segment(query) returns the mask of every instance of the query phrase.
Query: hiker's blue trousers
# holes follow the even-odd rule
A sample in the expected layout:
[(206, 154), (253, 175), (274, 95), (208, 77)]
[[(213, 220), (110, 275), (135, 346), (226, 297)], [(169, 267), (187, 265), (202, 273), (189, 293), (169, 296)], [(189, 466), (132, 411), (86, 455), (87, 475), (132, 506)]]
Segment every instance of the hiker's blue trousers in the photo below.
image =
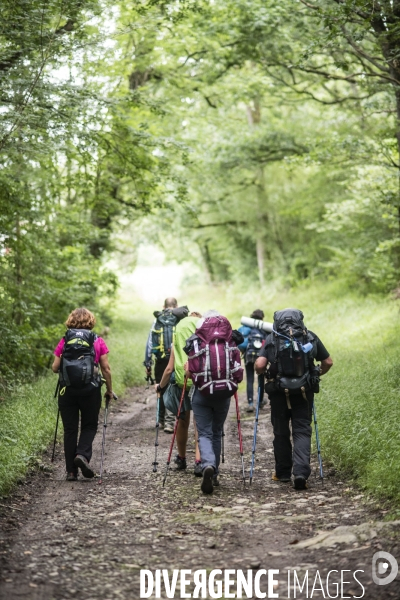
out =
[[(245, 366), (246, 374), (246, 380), (247, 400), (249, 404), (253, 403), (254, 399), (254, 381), (255, 375), (254, 362), (247, 362)], [(261, 387), (261, 402), (263, 401), (264, 395), (264, 384), (263, 386), (264, 377), (261, 375), (257, 377), (258, 387), (256, 393), (256, 404), (258, 401), (258, 396), (260, 385)]]
[[(273, 443), (275, 459), (275, 472), (278, 477), (290, 477), (293, 469), (293, 477), (301, 476), (307, 479), (311, 473), (310, 462), (311, 438), (312, 430), (311, 423), (314, 392), (308, 391), (306, 401), (301, 394), (290, 395), (291, 410), (288, 408), (285, 393), (271, 393), (269, 396), (271, 404), (271, 422), (273, 427), (274, 437)], [(291, 440), (290, 421), (292, 430), (293, 448)]]
[(221, 439), (223, 427), (225, 421), (229, 410), (230, 402), (231, 397), (219, 399), (209, 395), (210, 396), (203, 395), (196, 387), (192, 399), (192, 406), (198, 434), (198, 441), (201, 458), (202, 468), (209, 466), (213, 466), (217, 474), (220, 461), (221, 447)]

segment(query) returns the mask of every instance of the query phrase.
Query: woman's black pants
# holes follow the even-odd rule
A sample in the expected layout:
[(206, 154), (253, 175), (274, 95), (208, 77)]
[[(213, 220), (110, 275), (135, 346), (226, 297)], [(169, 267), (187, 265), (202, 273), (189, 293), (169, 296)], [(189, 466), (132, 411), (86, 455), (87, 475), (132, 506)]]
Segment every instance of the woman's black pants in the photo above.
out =
[[(90, 462), (92, 454), (92, 444), (97, 431), (98, 423), (98, 419), (101, 403), (101, 387), (95, 388), (92, 386), (83, 390), (76, 390), (72, 388), (65, 387), (60, 390), (58, 401), (59, 407), (64, 429), (64, 449), (66, 465), (66, 471), (69, 473), (77, 473), (77, 468), (74, 464), (74, 459), (77, 454), (84, 456)], [(80, 432), (78, 441), (79, 419), (80, 421)]]

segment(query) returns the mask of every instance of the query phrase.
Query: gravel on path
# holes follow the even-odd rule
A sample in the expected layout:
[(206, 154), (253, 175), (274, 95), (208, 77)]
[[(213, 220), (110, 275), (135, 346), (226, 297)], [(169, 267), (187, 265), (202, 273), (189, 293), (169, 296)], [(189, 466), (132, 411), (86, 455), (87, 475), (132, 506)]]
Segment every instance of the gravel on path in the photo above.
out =
[[(158, 473), (153, 473), (155, 429), (155, 397), (151, 390), (131, 388), (124, 399), (113, 405), (109, 415), (103, 481), (79, 479), (76, 483), (65, 481), (62, 445), (58, 446), (55, 464), (50, 463), (50, 452), (44, 455), (41, 469), (22, 482), (11, 497), (2, 501), (0, 508), (0, 599), (58, 600), (72, 598), (83, 600), (135, 600), (140, 598), (140, 570), (165, 569), (170, 576), (174, 569), (205, 570), (246, 570), (277, 569), (274, 591), (281, 598), (361, 597), (373, 600), (400, 598), (400, 577), (384, 587), (372, 581), (372, 557), (380, 549), (400, 557), (400, 522), (384, 523), (385, 512), (346, 481), (331, 473), (323, 484), (312, 475), (308, 491), (295, 491), (291, 485), (273, 482), (270, 475), (274, 467), (269, 407), (260, 412), (254, 480), (243, 486), (234, 401), (225, 426), (225, 462), (221, 467), (220, 486), (208, 497), (200, 492), (200, 479), (193, 476), (194, 444), (191, 434), (188, 450), (187, 472), (170, 470), (165, 487), (162, 483), (171, 436), (161, 431), (159, 436)], [(247, 475), (250, 462), (255, 415), (242, 413), (242, 423)], [(94, 447), (93, 465), (99, 469), (102, 431), (101, 419)], [(293, 590), (294, 572), (301, 584), (308, 579), (308, 588)], [(260, 587), (265, 593), (268, 589), (267, 577), (262, 577)], [(173, 598), (181, 598), (179, 578)], [(162, 585), (161, 598), (168, 597)], [(317, 472), (317, 461), (313, 459), (313, 470)]]

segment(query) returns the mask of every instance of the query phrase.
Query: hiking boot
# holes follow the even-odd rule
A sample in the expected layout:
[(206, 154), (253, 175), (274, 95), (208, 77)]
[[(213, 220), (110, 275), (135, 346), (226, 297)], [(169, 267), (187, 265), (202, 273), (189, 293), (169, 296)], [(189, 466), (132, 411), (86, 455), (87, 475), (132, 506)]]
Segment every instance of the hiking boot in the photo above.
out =
[(294, 479), (294, 488), (297, 490), (303, 490), (308, 488), (306, 478), (302, 476), (296, 476)]
[(212, 466), (207, 466), (203, 471), (203, 478), (201, 486), (201, 491), (206, 494), (211, 494), (213, 491), (214, 469)]
[(289, 476), (284, 476), (278, 477), (276, 474), (276, 472), (273, 472), (271, 477), (273, 481), (285, 483), (287, 483), (291, 482), (291, 477)]
[(172, 434), (174, 432), (174, 428), (169, 424), (166, 424), (164, 428), (164, 432), (170, 434)]
[(81, 471), (84, 477), (89, 478), (93, 478), (95, 475), (95, 473), (89, 465), (89, 464), (86, 458), (81, 455), (77, 455), (74, 460), (74, 464), (81, 469)]
[(214, 474), (213, 479), (213, 485), (214, 487), (218, 487), (220, 486), (220, 482), (219, 482), (217, 474)]
[(67, 473), (66, 480), (69, 481), (77, 481), (78, 478), (77, 473), (73, 472), (69, 472), (71, 473)]
[(246, 412), (249, 413), (250, 413), (254, 412), (254, 408), (253, 403), (249, 403), (247, 409), (246, 407)]
[(203, 472), (202, 468), (201, 461), (196, 461), (194, 467), (194, 475), (197, 477), (202, 477)]
[(164, 421), (160, 420), (159, 423), (159, 427), (160, 429), (164, 429), (165, 428), (165, 424)]
[(176, 470), (184, 470), (188, 467), (187, 466), (186, 458), (183, 458), (178, 455), (177, 455), (174, 461), (176, 465), (177, 465)]

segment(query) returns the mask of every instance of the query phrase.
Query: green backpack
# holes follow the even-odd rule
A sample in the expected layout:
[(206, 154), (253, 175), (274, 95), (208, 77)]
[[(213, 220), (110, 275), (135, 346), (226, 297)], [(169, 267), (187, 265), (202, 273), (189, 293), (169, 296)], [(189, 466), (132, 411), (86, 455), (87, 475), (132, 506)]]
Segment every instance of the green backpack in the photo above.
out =
[(172, 344), (173, 344), (175, 332), (175, 327), (178, 322), (178, 317), (174, 315), (171, 309), (165, 309), (160, 312), (156, 311), (154, 314), (156, 321), (152, 331), (152, 353), (158, 358), (169, 358)]

